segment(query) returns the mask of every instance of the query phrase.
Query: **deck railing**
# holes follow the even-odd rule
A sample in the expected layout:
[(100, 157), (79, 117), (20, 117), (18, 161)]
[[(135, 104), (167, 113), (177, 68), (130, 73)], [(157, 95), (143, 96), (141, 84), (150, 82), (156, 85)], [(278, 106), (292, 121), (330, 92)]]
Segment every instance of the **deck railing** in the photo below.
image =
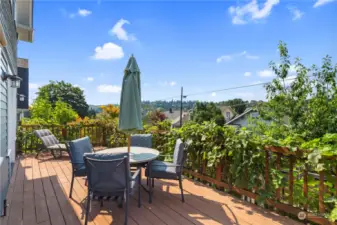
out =
[[(283, 174), (286, 181), (286, 185), (272, 191), (275, 196), (268, 196), (265, 201), (266, 207), (285, 213), (294, 217), (305, 216), (305, 221), (313, 222), (319, 224), (336, 224), (331, 222), (324, 216), (327, 206), (323, 199), (326, 197), (337, 197), (337, 167), (332, 171), (322, 171), (317, 173), (310, 169), (309, 165), (305, 164), (306, 160), (302, 151), (293, 152), (284, 147), (280, 147), (266, 146), (263, 153), (264, 159), (260, 166), (264, 168), (264, 184), (262, 187), (244, 188), (235, 186), (234, 175), (230, 170), (231, 163), (231, 159), (227, 157), (214, 167), (207, 167), (207, 161), (202, 156), (192, 159), (189, 155), (187, 164), (184, 171), (185, 175), (193, 179), (197, 180), (221, 190), (238, 195), (253, 202), (259, 198), (258, 194), (259, 190), (267, 189), (273, 183), (272, 171), (277, 171)], [(115, 135), (122, 135), (116, 132), (116, 128), (99, 125), (82, 125), (60, 126), (50, 125), (41, 127), (37, 125), (25, 125), (18, 128), (17, 149), (22, 152), (28, 152), (35, 151), (39, 140), (31, 133), (37, 129), (50, 129), (53, 134), (62, 141), (75, 139), (80, 137), (89, 136), (94, 146), (115, 146), (111, 141)], [(303, 167), (296, 166), (296, 161), (305, 163)], [(245, 179), (249, 179), (250, 173), (247, 167)], [(327, 188), (327, 179), (334, 187)], [(330, 158), (332, 165), (336, 158)], [(315, 207), (311, 208), (313, 202)], [(126, 137), (119, 136), (121, 139)], [(302, 200), (298, 200), (300, 196)], [(295, 180), (301, 182), (294, 182)]]
[[(265, 167), (264, 177), (265, 183), (263, 187), (255, 187), (250, 189), (235, 186), (232, 180), (233, 176), (229, 170), (231, 161), (225, 159), (214, 168), (207, 168), (207, 162), (201, 159), (195, 168), (188, 168), (183, 171), (192, 178), (215, 187), (220, 190), (223, 190), (237, 194), (254, 202), (260, 197), (255, 193), (259, 190), (268, 188), (272, 181), (271, 176), (271, 170), (274, 169), (284, 174), (287, 181), (287, 186), (275, 190), (275, 196), (269, 196), (265, 202), (267, 207), (278, 210), (294, 217), (319, 224), (337, 224), (328, 220), (324, 215), (326, 212), (326, 206), (324, 201), (324, 197), (337, 197), (337, 175), (332, 171), (322, 171), (318, 173), (309, 170), (307, 163), (302, 170), (294, 167), (297, 160), (304, 162), (306, 161), (301, 151), (291, 152), (287, 147), (282, 147), (266, 146), (264, 150), (265, 152), (264, 169)], [(300, 187), (296, 187), (296, 194), (303, 196), (305, 200), (302, 203), (298, 201), (294, 202), (294, 199), (300, 196), (294, 196), (295, 191), (294, 182), (295, 179), (299, 180), (304, 184)], [(330, 181), (333, 179), (334, 192), (329, 192), (325, 183), (328, 177)], [(308, 206), (310, 201), (318, 201), (318, 213), (313, 213), (316, 211)], [(312, 190), (309, 187), (309, 177), (318, 182), (318, 185), (310, 185)], [(246, 169), (246, 178), (249, 178), (249, 171)], [(327, 160), (336, 160), (336, 158), (330, 158)], [(311, 197), (307, 194), (311, 191)]]
[[(17, 133), (17, 151), (27, 153), (36, 151), (40, 142), (33, 133), (34, 130), (45, 129), (49, 129), (56, 137), (61, 143), (68, 140), (72, 140), (83, 137), (89, 136), (93, 146), (114, 146), (110, 139), (112, 135), (116, 135), (117, 130), (114, 127), (101, 125), (91, 124), (93, 125), (64, 125), (66, 126), (58, 125), (25, 125), (19, 126)], [(122, 133), (118, 133), (119, 137), (124, 135)]]

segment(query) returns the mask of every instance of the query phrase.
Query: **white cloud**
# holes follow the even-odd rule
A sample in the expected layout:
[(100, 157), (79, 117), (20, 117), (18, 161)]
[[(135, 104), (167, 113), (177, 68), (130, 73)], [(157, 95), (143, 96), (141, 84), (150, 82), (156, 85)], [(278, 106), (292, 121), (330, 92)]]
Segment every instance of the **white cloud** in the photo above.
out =
[(92, 11), (90, 11), (86, 9), (78, 9), (78, 15), (84, 17), (88, 16), (92, 14)]
[(73, 87), (77, 87), (81, 89), (83, 91), (86, 89), (77, 84), (74, 84)]
[[(269, 69), (265, 69), (265, 70), (258, 71), (257, 74), (259, 76), (263, 78), (272, 77), (276, 76), (274, 72), (273, 71)], [(288, 70), (288, 78), (291, 79), (292, 79), (292, 78), (297, 76), (296, 67), (296, 66), (294, 63), (292, 66), (291, 64)], [(281, 64), (277, 64), (278, 68), (280, 65)]]
[(126, 24), (130, 24), (130, 22), (128, 20), (120, 19), (109, 32), (110, 32), (111, 35), (116, 36), (119, 40), (128, 41), (132, 41), (136, 40), (136, 37), (132, 34), (128, 34), (126, 30), (122, 27)]
[(296, 78), (298, 76), (294, 75), (290, 75), (292, 76), (288, 76), (284, 81), (285, 85), (288, 86), (292, 84)]
[(252, 83), (252, 85), (256, 85), (264, 83), (261, 81), (256, 81)]
[(257, 72), (258, 76), (263, 77), (271, 77), (275, 76), (274, 72), (268, 69), (264, 69), (266, 70), (259, 71)]
[(60, 11), (62, 14), (64, 16), (72, 19), (78, 16), (82, 17), (86, 17), (92, 14), (92, 11), (85, 9), (78, 9), (78, 11), (76, 12), (69, 12), (63, 8), (61, 9), (60, 10)]
[(213, 91), (211, 94), (212, 97), (215, 97), (216, 95), (215, 91), (214, 93)]
[(121, 91), (121, 87), (116, 85), (115, 85), (101, 84), (103, 85), (99, 85), (97, 88), (98, 92), (105, 93), (119, 93)]
[(218, 57), (216, 60), (217, 63), (220, 63), (224, 61), (228, 61), (232, 59), (232, 56), (228, 55), (225, 55)]
[(314, 5), (313, 7), (315, 8), (326, 4), (329, 3), (333, 2), (334, 1), (336, 0), (317, 0)]
[(292, 76), (297, 74), (296, 70), (296, 66), (294, 65), (290, 65), (288, 72), (288, 75)]
[(244, 56), (248, 59), (251, 59), (256, 60), (260, 58), (259, 56), (253, 55), (248, 54), (245, 50), (242, 54)]
[(247, 52), (248, 51), (244, 51), (240, 53), (238, 53), (227, 55), (223, 55), (217, 58), (216, 61), (218, 63), (224, 62), (225, 61), (229, 61), (235, 58), (240, 57), (245, 57), (247, 59), (256, 60), (260, 58), (260, 57), (256, 55), (252, 55)]
[(87, 81), (91, 81), (90, 82), (94, 80), (94, 78), (92, 77), (87, 77)]
[(29, 83), (29, 89), (37, 89), (41, 86), (39, 84), (35, 83)]
[(295, 7), (288, 7), (289, 10), (292, 15), (292, 20), (294, 21), (300, 19), (301, 19), (304, 14), (305, 13), (301, 11)]
[(123, 58), (124, 54), (122, 47), (119, 46), (111, 42), (107, 42), (109, 43), (105, 43), (102, 47), (100, 46), (96, 47), (95, 49), (95, 53), (92, 57), (93, 59), (100, 60), (110, 60)]
[(244, 76), (248, 77), (252, 75), (252, 73), (250, 72), (246, 72), (245, 71)]
[(235, 24), (245, 24), (252, 21), (256, 21), (260, 20), (269, 16), (271, 12), (273, 7), (279, 3), (279, 0), (266, 0), (263, 6), (264, 7), (260, 7), (257, 1), (258, 0), (252, 0), (252, 1), (242, 6), (238, 6), (236, 7), (232, 6), (229, 8), (229, 12), (232, 17), (232, 23)]
[(177, 83), (174, 81), (165, 81), (163, 82), (159, 82), (159, 85), (162, 86), (171, 86), (171, 87), (176, 85)]

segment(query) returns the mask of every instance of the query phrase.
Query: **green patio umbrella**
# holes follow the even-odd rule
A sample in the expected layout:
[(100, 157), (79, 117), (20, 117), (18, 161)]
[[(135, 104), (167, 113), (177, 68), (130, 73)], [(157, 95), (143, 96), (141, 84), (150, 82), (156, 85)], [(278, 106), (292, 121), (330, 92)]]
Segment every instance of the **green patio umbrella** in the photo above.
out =
[(133, 55), (130, 58), (124, 71), (124, 74), (122, 87), (120, 104), (119, 123), (119, 130), (120, 130), (128, 134), (128, 151), (130, 151), (130, 135), (136, 131), (143, 129), (142, 123), (141, 106), (141, 99), (140, 76), (140, 71), (135, 58)]

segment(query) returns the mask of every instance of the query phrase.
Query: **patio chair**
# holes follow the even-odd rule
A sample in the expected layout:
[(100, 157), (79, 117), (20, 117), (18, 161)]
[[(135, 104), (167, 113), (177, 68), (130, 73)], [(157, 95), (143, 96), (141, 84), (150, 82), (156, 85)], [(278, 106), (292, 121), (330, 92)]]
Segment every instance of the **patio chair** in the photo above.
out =
[(154, 186), (154, 178), (161, 179), (165, 179), (178, 180), (179, 182), (179, 187), (181, 191), (181, 199), (183, 203), (184, 201), (184, 197), (182, 183), (182, 176), (183, 166), (185, 162), (186, 158), (185, 144), (184, 144), (180, 138), (176, 142), (173, 157), (173, 162), (168, 162), (156, 160), (152, 161), (151, 166), (152, 167), (150, 168), (146, 168), (145, 175), (149, 181), (148, 173), (151, 168), (152, 186)]
[(40, 130), (36, 130), (33, 132), (35, 136), (41, 140), (43, 144), (38, 147), (38, 152), (36, 156), (37, 159), (39, 155), (39, 154), (44, 151), (50, 151), (54, 158), (60, 158), (62, 155), (62, 151), (67, 151), (66, 145), (64, 143), (60, 143), (58, 139), (52, 134), (50, 130), (46, 129), (42, 129)]
[(67, 142), (67, 146), (72, 166), (72, 177), (69, 195), (69, 198), (72, 198), (72, 194), (74, 179), (76, 177), (84, 177), (87, 175), (86, 172), (85, 164), (83, 158), (84, 154), (87, 153), (91, 153), (93, 152), (93, 148), (90, 142), (90, 141), (89, 137), (85, 137), (83, 138), (82, 138)]
[[(131, 135), (131, 146), (142, 147), (152, 148), (152, 134), (133, 134), (135, 135)], [(145, 163), (144, 165), (141, 165), (141, 167), (145, 167)], [(134, 170), (134, 167), (130, 168), (133, 170)]]
[(152, 148), (152, 134), (134, 134), (136, 135), (131, 135), (131, 146), (143, 147)]
[(140, 170), (137, 170), (135, 173), (131, 174), (129, 160), (127, 153), (115, 154), (101, 154), (93, 153), (89, 154), (85, 154), (84, 159), (87, 172), (88, 184), (88, 188), (87, 203), (85, 219), (85, 225), (87, 225), (88, 219), (88, 214), (90, 210), (91, 201), (97, 199), (101, 201), (101, 207), (104, 199), (113, 199), (112, 196), (117, 197), (121, 197), (125, 202), (125, 220), (124, 224), (128, 224), (128, 214), (129, 196), (136, 183), (138, 184), (138, 207), (142, 206), (141, 205), (140, 194)]

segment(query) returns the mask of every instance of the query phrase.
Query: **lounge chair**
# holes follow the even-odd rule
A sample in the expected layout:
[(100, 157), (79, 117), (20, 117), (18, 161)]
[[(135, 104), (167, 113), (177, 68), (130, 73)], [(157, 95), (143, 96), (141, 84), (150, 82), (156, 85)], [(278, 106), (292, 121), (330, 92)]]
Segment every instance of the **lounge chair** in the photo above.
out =
[(65, 144), (60, 142), (48, 129), (42, 129), (40, 130), (36, 130), (33, 132), (35, 136), (41, 140), (42, 142), (43, 143), (39, 145), (38, 150), (36, 157), (37, 158), (41, 152), (46, 151), (50, 151), (54, 158), (60, 158), (62, 155), (62, 151), (67, 151), (67, 148)]

